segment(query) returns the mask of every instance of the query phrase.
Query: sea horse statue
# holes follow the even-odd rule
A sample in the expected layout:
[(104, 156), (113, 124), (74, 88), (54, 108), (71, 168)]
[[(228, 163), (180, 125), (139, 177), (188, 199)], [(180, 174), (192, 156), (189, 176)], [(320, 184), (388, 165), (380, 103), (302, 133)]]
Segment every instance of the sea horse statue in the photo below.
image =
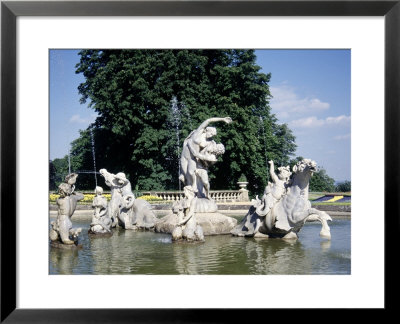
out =
[(309, 159), (304, 159), (296, 164), (293, 168), (292, 178), (285, 184), (286, 192), (281, 195), (272, 206), (269, 207), (265, 214), (265, 194), (262, 200), (256, 198), (253, 203), (244, 219), (230, 232), (235, 236), (266, 237), (279, 237), (287, 239), (298, 239), (297, 233), (301, 230), (306, 221), (317, 220), (322, 224), (322, 228), (320, 232), (321, 237), (331, 239), (330, 229), (327, 222), (332, 220), (330, 216), (325, 212), (311, 207), (311, 203), (308, 199), (309, 183), (311, 177), (316, 170), (317, 165), (316, 162)]

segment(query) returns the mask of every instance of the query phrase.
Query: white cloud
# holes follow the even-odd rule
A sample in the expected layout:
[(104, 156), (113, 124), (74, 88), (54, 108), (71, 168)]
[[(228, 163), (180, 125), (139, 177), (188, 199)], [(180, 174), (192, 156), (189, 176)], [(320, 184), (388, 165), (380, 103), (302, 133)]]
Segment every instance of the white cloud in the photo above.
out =
[(324, 120), (318, 119), (314, 116), (310, 117), (308, 117), (295, 120), (291, 121), (290, 124), (293, 128), (308, 128), (319, 127), (323, 125), (324, 124)]
[(351, 120), (351, 116), (339, 115), (341, 116), (333, 117), (328, 117), (324, 119), (319, 119), (315, 116), (307, 117), (295, 120), (289, 122), (289, 125), (294, 128), (315, 128), (325, 126), (345, 126), (350, 125)]
[(296, 114), (313, 113), (330, 109), (330, 104), (322, 101), (315, 97), (306, 97), (302, 98), (298, 96), (293, 88), (286, 85), (282, 85), (278, 87), (271, 87), (270, 90), (273, 97), (270, 102), (273, 112), (280, 118), (287, 118), (291, 115)]
[(93, 122), (96, 118), (97, 117), (96, 114), (92, 114), (90, 118), (83, 118), (78, 114), (74, 114), (69, 120), (70, 124), (71, 123), (88, 124)]
[(333, 117), (327, 117), (326, 119), (326, 123), (332, 125), (346, 125), (350, 124), (351, 120), (351, 118), (350, 116), (340, 115), (341, 116)]
[(335, 140), (342, 140), (349, 139), (351, 138), (351, 134), (349, 132), (348, 134), (340, 135), (334, 137)]
[(82, 118), (81, 117), (79, 114), (76, 114), (72, 116), (69, 121), (71, 123), (86, 123), (86, 120)]

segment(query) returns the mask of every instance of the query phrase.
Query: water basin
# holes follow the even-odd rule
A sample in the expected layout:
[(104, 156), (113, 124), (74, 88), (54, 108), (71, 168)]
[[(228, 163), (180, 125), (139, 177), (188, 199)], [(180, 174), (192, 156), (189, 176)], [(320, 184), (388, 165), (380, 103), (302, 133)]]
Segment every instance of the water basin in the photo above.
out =
[[(277, 274), (282, 275), (307, 274), (311, 275), (322, 274), (347, 275), (351, 273), (351, 219), (335, 219), (330, 223), (332, 240), (326, 240), (319, 237), (320, 223), (307, 223), (300, 232), (298, 241), (290, 243), (279, 239), (259, 239), (236, 237), (229, 235), (205, 236), (205, 243), (172, 243), (170, 235), (151, 232), (139, 232), (127, 231), (119, 228), (114, 230), (114, 236), (107, 238), (92, 238), (88, 236), (87, 231), (91, 220), (81, 218), (76, 220), (72, 217), (73, 227), (83, 227), (81, 236), (82, 250), (62, 250), (49, 247), (49, 274), (145, 274), (162, 275), (171, 274), (216, 275)], [(233, 216), (240, 221), (243, 216)]]

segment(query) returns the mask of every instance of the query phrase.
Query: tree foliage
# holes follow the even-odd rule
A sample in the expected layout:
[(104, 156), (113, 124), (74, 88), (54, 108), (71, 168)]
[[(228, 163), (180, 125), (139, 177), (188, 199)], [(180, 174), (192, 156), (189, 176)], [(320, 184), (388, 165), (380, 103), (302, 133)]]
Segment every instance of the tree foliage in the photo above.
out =
[(49, 161), (49, 190), (53, 190), (53, 191), (57, 190), (59, 184), (64, 181), (65, 177), (68, 173), (68, 156), (63, 157), (65, 158), (58, 158)]
[[(106, 168), (112, 173), (124, 171), (134, 187), (144, 190), (155, 190), (178, 189), (179, 158), (183, 142), (190, 132), (207, 118), (230, 116), (234, 122), (230, 124), (215, 124), (218, 132), (215, 141), (224, 143), (226, 149), (225, 153), (209, 172), (212, 189), (236, 189), (239, 177), (244, 174), (249, 182), (249, 189), (254, 192), (261, 192), (267, 183), (268, 177), (267, 160), (271, 159), (280, 164), (288, 163), (296, 148), (294, 136), (286, 124), (281, 125), (271, 112), (269, 104), (270, 94), (268, 84), (272, 75), (261, 73), (253, 50), (82, 50), (80, 54), (80, 60), (75, 71), (84, 75), (86, 81), (78, 86), (82, 103), (87, 103), (99, 114), (95, 122), (90, 126), (95, 138), (96, 162), (99, 168)], [(81, 168), (89, 168), (89, 164), (93, 164), (87, 130), (72, 144), (72, 155)]]
[(319, 192), (334, 192), (335, 190), (335, 180), (332, 178), (328, 176), (325, 169), (321, 168), (319, 168), (319, 170), (313, 174), (313, 175), (310, 180), (309, 189), (310, 191)]
[(351, 192), (351, 181), (343, 181), (345, 182), (338, 183), (336, 187), (336, 191), (339, 192)]

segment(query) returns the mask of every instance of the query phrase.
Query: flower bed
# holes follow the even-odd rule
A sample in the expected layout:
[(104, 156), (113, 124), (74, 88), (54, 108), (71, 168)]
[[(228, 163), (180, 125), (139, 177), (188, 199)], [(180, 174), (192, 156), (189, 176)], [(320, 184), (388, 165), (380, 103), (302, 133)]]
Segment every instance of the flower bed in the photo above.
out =
[[(143, 199), (149, 202), (161, 202), (164, 200), (163, 199), (156, 196), (149, 195), (145, 195), (137, 198), (138, 199)], [(80, 203), (87, 204), (91, 204), (95, 195), (94, 193), (84, 193), (84, 199), (78, 202)], [(57, 199), (61, 196), (59, 194), (51, 193), (49, 196), (49, 202), (52, 203), (56, 203)], [(109, 202), (111, 198), (111, 193), (106, 193), (102, 195), (107, 198)]]

